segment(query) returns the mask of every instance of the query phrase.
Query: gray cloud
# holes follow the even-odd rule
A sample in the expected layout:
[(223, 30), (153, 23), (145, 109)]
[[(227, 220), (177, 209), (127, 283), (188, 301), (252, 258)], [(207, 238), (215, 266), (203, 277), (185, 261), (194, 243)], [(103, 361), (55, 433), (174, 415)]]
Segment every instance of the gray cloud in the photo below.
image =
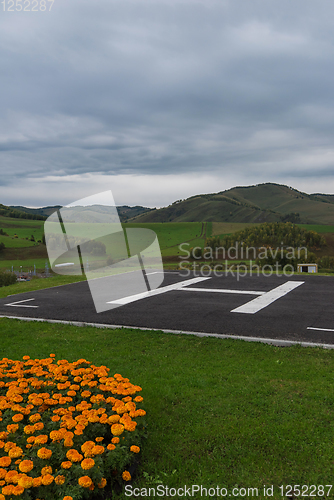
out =
[[(58, 191), (54, 180), (95, 174), (109, 182), (122, 175), (150, 176), (152, 183), (167, 175), (174, 176), (176, 181), (205, 173), (212, 180), (212, 191), (219, 191), (236, 184), (272, 181), (292, 184), (312, 192), (315, 180), (323, 179), (321, 190), (333, 189), (334, 149), (332, 138), (334, 129), (334, 81), (333, 60), (334, 54), (332, 22), (334, 4), (328, 0), (316, 4), (313, 0), (276, 1), (212, 0), (100, 0), (96, 2), (85, 0), (55, 0), (51, 12), (2, 12), (0, 20), (0, 63), (2, 69), (0, 111), (0, 144), (1, 198), (12, 204), (21, 203), (11, 186), (22, 196), (21, 186), (30, 179), (41, 180), (46, 191), (52, 189), (52, 203), (64, 196), (64, 191)], [(171, 184), (167, 183), (165, 194), (161, 193), (160, 199), (170, 202), (176, 198)], [(34, 196), (43, 205), (43, 199), (31, 190), (26, 202), (34, 206)], [(135, 194), (130, 189), (128, 205)], [(192, 189), (199, 189), (201, 185), (192, 184)]]

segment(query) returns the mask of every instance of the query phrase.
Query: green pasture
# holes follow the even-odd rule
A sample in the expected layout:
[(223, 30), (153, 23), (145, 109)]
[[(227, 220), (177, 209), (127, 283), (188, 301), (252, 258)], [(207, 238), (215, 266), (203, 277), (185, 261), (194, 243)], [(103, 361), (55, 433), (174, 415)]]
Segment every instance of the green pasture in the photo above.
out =
[(31, 220), (2, 217), (0, 215), (0, 228), (10, 236), (14, 237), (15, 233), (19, 238), (29, 238), (30, 240), (31, 235), (34, 235), (35, 240), (42, 240), (44, 229), (44, 221), (37, 221)]
[[(332, 485), (334, 463), (334, 419), (333, 396), (334, 374), (334, 350), (298, 347), (277, 347), (259, 343), (228, 339), (202, 338), (190, 335), (175, 335), (159, 332), (130, 329), (103, 329), (23, 321), (1, 318), (0, 356), (16, 360), (28, 354), (32, 359), (45, 357), (54, 352), (57, 359), (76, 360), (83, 357), (98, 366), (105, 365), (114, 373), (120, 373), (142, 388), (147, 426), (147, 438), (142, 447), (141, 460), (132, 484), (133, 488), (155, 488), (160, 484), (173, 488), (189, 485), (201, 485), (205, 488), (226, 488), (230, 497), (233, 488), (259, 488), (257, 498), (278, 500), (287, 497), (280, 494), (279, 485)], [(269, 497), (263, 495), (263, 486), (274, 485), (273, 495)], [(114, 500), (128, 499), (124, 492), (112, 496)], [(320, 494), (317, 498), (333, 498), (326, 488), (326, 495)], [(232, 496), (237, 499), (250, 497), (243, 494)]]
[(334, 225), (330, 225), (310, 224), (297, 224), (297, 226), (301, 227), (309, 231), (314, 231), (318, 233), (334, 233)]
[(36, 243), (32, 241), (26, 239), (20, 238), (16, 238), (9, 236), (1, 235), (0, 233), (0, 243), (4, 243), (4, 244), (6, 248), (21, 248), (30, 247), (36, 245)]

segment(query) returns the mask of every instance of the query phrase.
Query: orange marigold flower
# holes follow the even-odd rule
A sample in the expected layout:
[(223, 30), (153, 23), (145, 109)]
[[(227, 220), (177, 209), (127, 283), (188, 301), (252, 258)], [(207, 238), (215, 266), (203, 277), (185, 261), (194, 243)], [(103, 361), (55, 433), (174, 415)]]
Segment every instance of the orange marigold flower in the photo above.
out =
[(23, 450), (19, 447), (14, 447), (9, 450), (8, 455), (11, 458), (17, 458), (23, 455)]
[(117, 447), (113, 444), (108, 444), (107, 449), (111, 451), (115, 449)]
[(112, 438), (111, 442), (115, 444), (119, 443), (120, 439), (117, 437), (113, 437), (115, 438)]
[(2, 488), (2, 494), (6, 496), (8, 496), (12, 495), (15, 489), (16, 488), (12, 485), (7, 485)]
[(55, 415), (50, 419), (54, 422), (58, 422), (60, 419), (59, 415)]
[(14, 433), (18, 430), (19, 426), (18, 424), (11, 424), (7, 425), (7, 431), (10, 433)]
[(19, 421), (23, 420), (24, 417), (25, 416), (20, 413), (13, 415), (12, 419), (14, 423), (15, 422), (21, 422)]
[(84, 453), (91, 450), (95, 445), (95, 442), (93, 441), (87, 441), (81, 445), (81, 451)]
[(7, 473), (6, 469), (0, 468), (0, 479), (4, 479), (4, 478)]
[(61, 485), (64, 484), (65, 480), (65, 476), (61, 475), (59, 475), (55, 478), (55, 482), (57, 485)]
[(36, 429), (35, 429), (34, 425), (28, 425), (24, 427), (24, 431), (26, 434), (30, 434), (34, 433)]
[(52, 467), (50, 466), (46, 466), (41, 469), (41, 475), (43, 476), (48, 474), (52, 474)]
[(91, 469), (95, 464), (95, 461), (91, 458), (84, 458), (86, 459), (82, 460), (81, 465), (82, 469), (87, 470)]
[(97, 486), (99, 487), (97, 488), (104, 488), (106, 486), (107, 482), (108, 481), (104, 478), (102, 478), (100, 482)]
[(93, 447), (91, 451), (92, 455), (99, 455), (103, 453), (104, 453), (105, 449), (104, 447), (100, 445), (97, 445)]
[(29, 417), (29, 421), (32, 423), (35, 423), (41, 419), (41, 415), (38, 413), (36, 413), (34, 414)]
[(20, 462), (19, 467), (20, 471), (24, 473), (30, 472), (33, 468), (33, 461), (29, 460), (24, 460)]
[(74, 449), (70, 449), (66, 454), (66, 457), (73, 462), (78, 462), (82, 460), (83, 458), (83, 457), (78, 451)]
[(142, 402), (143, 401), (143, 397), (142, 396), (138, 396), (133, 400), (136, 402)]
[(67, 495), (62, 499), (65, 500), (73, 500), (73, 497), (68, 495)]
[(72, 466), (72, 462), (70, 461), (65, 461), (61, 463), (61, 467), (64, 469), (68, 469)]
[(134, 445), (130, 447), (130, 451), (135, 452), (133, 453), (138, 453), (140, 452), (140, 448), (137, 446)]
[(124, 426), (121, 424), (113, 424), (111, 427), (111, 433), (115, 436), (121, 435), (122, 434), (124, 430)]
[(34, 429), (37, 430), (42, 430), (44, 427), (44, 423), (42, 422), (38, 422), (34, 424)]
[[(35, 445), (40, 444), (46, 444), (48, 440), (48, 436), (46, 435), (40, 435), (35, 437), (34, 443)], [(27, 441), (27, 443), (29, 439), (31, 439), (32, 438), (28, 438)]]
[(88, 476), (83, 476), (78, 479), (78, 484), (83, 487), (86, 488), (90, 488), (93, 484), (93, 483), (92, 479)]
[(40, 487), (42, 484), (42, 477), (35, 477), (37, 478), (33, 478), (33, 487)]
[(97, 442), (102, 442), (104, 438), (105, 437), (96, 437), (95, 440)]
[(51, 457), (52, 453), (52, 451), (51, 450), (44, 447), (43, 447), (39, 449), (37, 453), (37, 456), (42, 459), (49, 459)]
[(50, 485), (54, 480), (54, 477), (50, 474), (46, 474), (46, 475), (42, 477), (42, 484), (48, 486), (46, 485)]
[(132, 480), (131, 479), (131, 475), (128, 471), (124, 471), (122, 475), (123, 480), (128, 481)]
[(28, 489), (32, 487), (33, 485), (33, 478), (29, 477), (25, 475), (22, 475), (18, 480), (18, 485), (23, 488), (26, 489)]
[(113, 415), (108, 418), (108, 422), (111, 424), (115, 424), (116, 423), (120, 420), (120, 416), (118, 415)]

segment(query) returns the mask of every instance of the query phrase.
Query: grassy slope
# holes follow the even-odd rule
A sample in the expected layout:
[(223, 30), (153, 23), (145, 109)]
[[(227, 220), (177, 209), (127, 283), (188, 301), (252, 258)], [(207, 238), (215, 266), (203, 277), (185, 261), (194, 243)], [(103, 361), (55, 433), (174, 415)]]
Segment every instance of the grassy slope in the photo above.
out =
[(110, 368), (112, 374), (118, 372), (143, 388), (142, 394), (147, 414), (148, 438), (142, 449), (142, 458), (133, 487), (156, 487), (159, 481), (171, 488), (195, 484), (205, 487), (227, 487), (230, 494), (233, 487), (256, 487), (260, 489), (259, 499), (264, 500), (263, 485), (275, 485), (273, 500), (282, 499), (277, 486), (289, 484), (332, 484), (334, 444), (333, 405), (334, 351), (315, 348), (282, 348), (256, 343), (125, 329), (112, 330), (1, 319), (0, 353), (4, 358), (21, 359), (23, 355), (29, 355), (32, 359), (46, 357), (53, 351), (59, 359), (75, 360), (83, 357), (97, 365), (105, 365)]

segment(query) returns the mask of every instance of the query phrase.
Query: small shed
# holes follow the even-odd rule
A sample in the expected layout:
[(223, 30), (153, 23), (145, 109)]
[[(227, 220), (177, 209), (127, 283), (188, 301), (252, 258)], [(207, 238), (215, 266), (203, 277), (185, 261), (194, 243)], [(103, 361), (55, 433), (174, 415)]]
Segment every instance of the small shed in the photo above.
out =
[(318, 271), (318, 265), (314, 263), (306, 263), (304, 264), (297, 264), (297, 270), (298, 272), (307, 273), (317, 273)]

